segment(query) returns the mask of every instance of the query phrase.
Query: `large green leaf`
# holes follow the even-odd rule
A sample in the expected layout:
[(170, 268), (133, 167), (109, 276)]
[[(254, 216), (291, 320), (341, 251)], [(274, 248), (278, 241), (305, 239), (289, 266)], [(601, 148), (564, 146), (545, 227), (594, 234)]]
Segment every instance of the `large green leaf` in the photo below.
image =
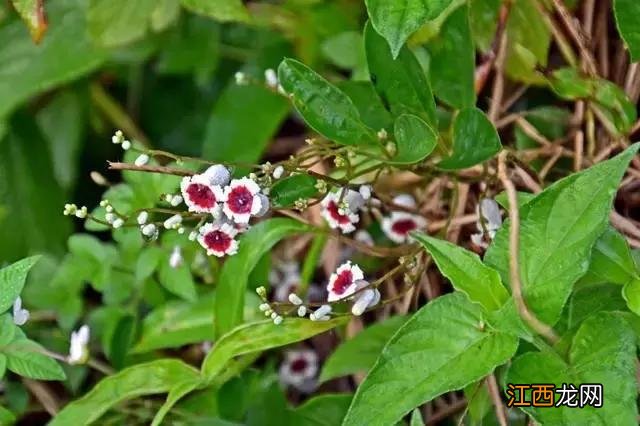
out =
[(413, 53), (408, 47), (402, 47), (397, 57), (393, 58), (384, 39), (378, 34), (369, 21), (365, 28), (365, 47), (370, 78), (377, 92), (393, 114), (397, 116), (404, 113), (410, 113), (419, 116), (434, 126), (436, 122), (436, 114), (435, 103), (428, 80), (423, 69)]
[(208, 380), (212, 380), (226, 368), (230, 360), (237, 356), (250, 354), (261, 351), (282, 346), (300, 341), (347, 323), (348, 317), (344, 316), (327, 321), (314, 321), (298, 318), (287, 318), (278, 326), (269, 320), (244, 324), (233, 329), (219, 339), (214, 347), (205, 359), (202, 365), (202, 373)]
[(608, 227), (606, 231), (599, 237), (592, 250), (589, 268), (587, 272), (580, 282), (599, 283), (611, 283), (624, 285), (634, 279), (640, 279), (640, 275), (633, 260), (629, 246), (624, 236), (622, 235), (612, 227)]
[(479, 303), (488, 310), (495, 310), (501, 307), (509, 298), (509, 294), (503, 285), (498, 272), (484, 264), (477, 254), (444, 240), (433, 238), (421, 233), (413, 235), (415, 239), (422, 244), (431, 255), (442, 274), (447, 277), (455, 288), (467, 294), (470, 300)]
[[(623, 318), (613, 313), (599, 313), (585, 320), (574, 337), (567, 362), (552, 352), (529, 352), (515, 359), (508, 372), (506, 382), (523, 384), (538, 383), (553, 384), (557, 387), (561, 387), (563, 383), (577, 385), (598, 383), (603, 386), (603, 404), (601, 408), (586, 406), (579, 408), (561, 407), (523, 408), (537, 423), (555, 425), (636, 425), (638, 413), (636, 405), (637, 388), (635, 362), (635, 337), (633, 331)], [(525, 396), (531, 401), (531, 391), (527, 391)]]
[(490, 50), (494, 40), (498, 22), (498, 16), (502, 2), (499, 0), (469, 0), (469, 19), (471, 30), (476, 47), (481, 51), (486, 52)]
[(87, 13), (89, 32), (97, 44), (107, 47), (119, 46), (142, 38), (146, 33), (150, 25), (150, 18), (156, 2), (152, 0), (140, 0), (136, 1), (122, 0), (90, 0)]
[(323, 365), (319, 380), (321, 382), (327, 381), (337, 377), (358, 373), (366, 373), (374, 364), (383, 348), (387, 342), (398, 329), (406, 322), (408, 318), (404, 316), (394, 316), (382, 322), (376, 323), (366, 328), (351, 339), (344, 342), (327, 358)]
[(617, 27), (620, 34), (629, 50), (631, 59), (634, 62), (640, 60), (640, 3), (634, 0), (615, 0), (613, 5)]
[(181, 0), (181, 4), (186, 8), (196, 13), (208, 16), (222, 22), (233, 21), (240, 22), (244, 22), (248, 21), (250, 17), (248, 12), (241, 0)]
[(383, 0), (365, 0), (369, 16), (373, 25), (377, 32), (383, 36), (388, 42), (394, 57), (397, 57), (403, 45), (408, 37), (422, 26), (426, 22), (435, 18), (445, 10), (452, 0), (397, 0), (393, 1)]
[(352, 398), (352, 394), (323, 394), (310, 399), (292, 411), (290, 422), (291, 426), (301, 425), (308, 426), (332, 426), (339, 425), (344, 417), (348, 409)]
[(458, 109), (475, 106), (474, 76), (475, 66), (475, 51), (471, 37), (468, 16), (468, 6), (464, 4), (453, 12), (445, 21), (438, 36), (433, 38), (427, 45), (431, 58), (430, 63), (430, 76), (432, 88), (436, 96), (444, 102)]
[(501, 148), (501, 144), (497, 131), (491, 122), (481, 110), (476, 108), (467, 108), (460, 111), (456, 116), (453, 125), (453, 147), (452, 154), (439, 163), (438, 167), (446, 170), (467, 168), (487, 160), (497, 153)]
[[(555, 324), (575, 282), (587, 271), (592, 247), (606, 228), (613, 198), (617, 187), (631, 158), (635, 155), (640, 145), (636, 144), (613, 159), (598, 164), (582, 172), (572, 175), (553, 184), (525, 205), (520, 212), (520, 273), (524, 296), (530, 309), (545, 323)], [(504, 282), (509, 282), (509, 263), (510, 253), (508, 239), (510, 225), (508, 221), (498, 232), (485, 257), (485, 262), (499, 271)]]
[(35, 264), (39, 260), (40, 256), (33, 256), (21, 260), (0, 269), (0, 313), (9, 309), (20, 295), (24, 286), (28, 272)]
[(376, 363), (357, 391), (342, 425), (384, 425), (393, 424), (414, 408), (445, 392), (462, 388), (488, 374), (497, 366), (507, 361), (516, 351), (518, 341), (515, 336), (499, 333), (483, 326), (482, 307), (470, 302), (464, 294), (456, 292), (441, 297), (427, 304), (402, 326), (386, 345)]
[(316, 178), (307, 174), (296, 174), (277, 181), (272, 187), (270, 193), (271, 204), (275, 207), (290, 207), (294, 205), (295, 201), (302, 199), (308, 199), (314, 197), (318, 192), (315, 186), (317, 182)]
[(87, 425), (95, 421), (110, 408), (123, 401), (145, 395), (164, 393), (179, 385), (186, 383), (197, 383), (200, 379), (198, 371), (181, 361), (173, 359), (162, 359), (136, 365), (123, 370), (102, 380), (89, 392), (82, 397), (71, 402), (52, 419), (49, 426)]
[(426, 158), (433, 150), (436, 146), (438, 136), (431, 126), (424, 121), (420, 117), (410, 114), (404, 114), (397, 117), (394, 126), (394, 134), (396, 146), (396, 154), (387, 162), (393, 164), (410, 164), (418, 162)]
[[(258, 85), (239, 85), (232, 83), (227, 86), (217, 102), (208, 123), (203, 148), (203, 155), (205, 159), (241, 163), (253, 163), (259, 160), (268, 142), (277, 130), (284, 119), (288, 110), (288, 104), (284, 98)], [(247, 125), (247, 120), (250, 116), (251, 125)]]
[(348, 96), (304, 64), (292, 59), (284, 59), (278, 68), (278, 75), (280, 83), (284, 89), (290, 96), (295, 107), (311, 128), (326, 137), (338, 143), (347, 145), (370, 144), (376, 141), (375, 135), (361, 120), (358, 110)]
[(278, 242), (282, 239), (293, 234), (307, 231), (307, 226), (291, 219), (281, 218), (274, 218), (262, 222), (254, 226), (240, 238), (238, 253), (226, 261), (219, 276), (215, 304), (215, 324), (216, 336), (219, 337), (228, 332), (243, 321), (243, 313), (244, 299), (249, 275), (262, 257), (266, 253)]
[(66, 376), (58, 362), (44, 354), (44, 349), (37, 343), (26, 338), (22, 333), (16, 335), (13, 341), (7, 345), (3, 346), (0, 351), (7, 359), (7, 369), (22, 376), (39, 380), (64, 380)]
[(2, 26), (0, 30), (0, 83), (0, 117), (4, 116), (18, 105), (32, 96), (62, 83), (72, 80), (97, 68), (106, 58), (106, 52), (92, 44), (88, 34), (84, 10), (79, 0), (60, 0), (46, 4), (50, 29), (40, 45), (35, 45), (29, 37), (21, 22), (15, 21)]
[(339, 88), (348, 95), (358, 110), (362, 121), (369, 127), (373, 129), (389, 129), (393, 122), (391, 114), (386, 110), (384, 105), (377, 93), (372, 83), (368, 81), (343, 81), (338, 83)]

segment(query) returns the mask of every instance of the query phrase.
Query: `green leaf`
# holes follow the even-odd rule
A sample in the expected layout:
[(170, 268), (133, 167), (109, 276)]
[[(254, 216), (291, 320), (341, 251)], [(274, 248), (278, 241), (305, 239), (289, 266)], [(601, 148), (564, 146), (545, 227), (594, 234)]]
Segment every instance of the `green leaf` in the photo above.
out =
[[(35, 45), (26, 33), (22, 24), (16, 21), (3, 25), (0, 29), (0, 73), (1, 77), (0, 82), (0, 117), (4, 116), (18, 105), (35, 95), (63, 83), (70, 81), (95, 69), (106, 59), (106, 51), (93, 45), (88, 35), (84, 10), (78, 4), (76, 0), (62, 0), (54, 2), (48, 2), (46, 8), (52, 25), (41, 44)], [(65, 25), (55, 25), (61, 22)]]
[(197, 383), (201, 380), (198, 371), (181, 361), (173, 359), (162, 359), (136, 365), (123, 370), (102, 380), (90, 391), (82, 397), (73, 401), (63, 408), (50, 422), (49, 426), (87, 425), (97, 420), (110, 408), (123, 401), (146, 395), (165, 393), (177, 386), (186, 383)]
[(419, 409), (417, 408), (413, 410), (410, 421), (410, 426), (424, 426), (424, 422), (421, 414)]
[(358, 110), (362, 121), (369, 127), (373, 129), (387, 129), (392, 125), (393, 119), (391, 115), (385, 108), (382, 101), (376, 92), (371, 82), (367, 81), (343, 81), (338, 83), (339, 88), (348, 95)]
[(537, 71), (538, 67), (546, 67), (551, 38), (551, 33), (544, 17), (538, 9), (537, 0), (519, 0), (512, 4), (506, 28), (507, 42), (505, 68), (505, 72), (511, 79), (531, 84), (543, 84), (546, 79)]
[(515, 352), (518, 342), (516, 337), (498, 332), (484, 327), (481, 306), (471, 303), (463, 293), (455, 292), (436, 299), (418, 311), (398, 331), (386, 345), (376, 363), (357, 391), (342, 425), (383, 424), (393, 424), (414, 408), (448, 391), (459, 389), (489, 374), (497, 366), (508, 360)]
[[(552, 325), (556, 322), (575, 282), (587, 271), (592, 247), (606, 228), (614, 194), (629, 162), (640, 146), (636, 144), (623, 153), (610, 160), (598, 164), (586, 170), (558, 181), (543, 191), (520, 210), (520, 268), (523, 293), (529, 307), (543, 322)], [(509, 226), (509, 221), (498, 232), (485, 257), (485, 262), (497, 270), (505, 283), (509, 282), (509, 263), (510, 253), (508, 240)]]
[(32, 38), (35, 43), (39, 43), (47, 29), (48, 24), (45, 13), (43, 0), (11, 0), (11, 2), (29, 29)]
[(619, 285), (608, 284), (599, 284), (576, 288), (572, 294), (563, 312), (560, 320), (554, 328), (562, 333), (572, 330), (576, 330), (579, 325), (588, 317), (599, 312), (625, 311), (626, 303), (622, 296)]
[(413, 237), (424, 246), (433, 258), (440, 271), (452, 284), (454, 288), (465, 293), (471, 301), (478, 302), (487, 310), (495, 310), (501, 307), (510, 297), (505, 287), (503, 286), (498, 272), (484, 264), (477, 254), (444, 240), (434, 238), (422, 233), (416, 233)]
[(1, 269), (0, 270), (0, 312), (5, 312), (10, 308), (21, 293), (25, 283), (28, 272), (36, 263), (40, 258), (40, 256), (32, 256), (16, 262)]
[(169, 264), (169, 253), (165, 253), (159, 264), (158, 277), (160, 284), (172, 293), (188, 301), (195, 301), (197, 297), (196, 287), (189, 267), (186, 263), (174, 268)]
[(468, 16), (468, 7), (466, 3), (454, 11), (445, 21), (438, 36), (433, 38), (427, 45), (430, 55), (430, 78), (433, 91), (439, 99), (451, 106), (460, 109), (474, 106), (476, 98), (474, 84), (475, 58), (475, 51), (471, 37)]
[(220, 274), (217, 289), (215, 305), (215, 324), (216, 336), (220, 337), (242, 322), (243, 316), (244, 298), (249, 275), (260, 259), (266, 253), (278, 242), (282, 239), (293, 234), (307, 231), (307, 226), (291, 219), (281, 218), (274, 218), (258, 223), (240, 237), (238, 253), (226, 261)]
[(383, 101), (395, 116), (406, 113), (410, 113), (419, 116), (432, 125), (437, 123), (435, 104), (427, 76), (412, 51), (407, 47), (402, 47), (395, 60), (392, 56), (384, 39), (377, 33), (369, 21), (365, 28), (365, 47), (370, 77), (376, 90)]
[(314, 321), (298, 318), (287, 318), (278, 326), (269, 320), (244, 324), (236, 327), (219, 339), (214, 347), (205, 359), (202, 365), (202, 374), (210, 381), (222, 372), (233, 358), (241, 355), (245, 355), (297, 342), (327, 331), (333, 328), (344, 324), (348, 321), (348, 317), (344, 316), (327, 321)]
[(553, 71), (549, 80), (552, 89), (556, 94), (562, 98), (570, 100), (585, 98), (591, 97), (595, 91), (595, 81), (582, 75), (578, 69), (571, 67), (564, 67)]
[(332, 426), (339, 425), (344, 417), (348, 409), (352, 398), (352, 394), (324, 394), (312, 398), (293, 410), (290, 422), (291, 425), (318, 426)]
[(9, 344), (0, 349), (0, 350), (7, 358), (7, 368), (11, 371), (22, 376), (38, 380), (64, 380), (66, 376), (60, 365), (53, 359), (48, 356), (44, 355), (44, 349), (37, 343), (21, 336), (18, 336)]
[[(635, 337), (633, 331), (624, 319), (613, 313), (600, 313), (586, 319), (574, 337), (567, 362), (552, 352), (529, 352), (515, 359), (508, 372), (506, 382), (523, 384), (534, 383), (548, 383), (560, 387), (563, 383), (576, 385), (594, 383), (602, 384), (604, 399), (602, 408), (595, 408), (588, 405), (578, 409), (567, 407), (523, 408), (537, 423), (558, 425), (601, 424), (631, 425), (636, 424), (638, 414), (636, 404), (637, 386), (635, 372)], [(527, 391), (527, 398), (531, 398), (531, 391)]]
[(271, 204), (275, 207), (289, 207), (294, 205), (295, 201), (302, 199), (310, 199), (317, 195), (318, 191), (315, 186), (317, 182), (316, 178), (310, 175), (304, 174), (297, 174), (277, 181), (272, 187), (270, 193)]
[(294, 106), (311, 128), (326, 137), (340, 144), (349, 145), (371, 144), (377, 142), (373, 133), (361, 120), (358, 110), (348, 96), (304, 64), (292, 59), (284, 59), (278, 68), (278, 75), (280, 83), (286, 92), (290, 95)]
[(640, 279), (636, 278), (624, 285), (622, 292), (622, 295), (626, 302), (629, 309), (637, 315), (640, 315)]
[(469, 19), (471, 30), (476, 47), (482, 52), (486, 52), (490, 50), (494, 41), (499, 17), (499, 13), (502, 2), (499, 0), (469, 0)]
[(620, 34), (630, 52), (631, 61), (636, 63), (640, 58), (640, 3), (634, 0), (614, 0), (613, 6), (617, 27)]
[(366, 0), (365, 2), (369, 16), (373, 25), (377, 32), (385, 38), (390, 46), (393, 57), (397, 57), (403, 45), (409, 36), (416, 31), (425, 23), (436, 18), (445, 10), (452, 0), (398, 0), (394, 1), (382, 0)]
[(2, 406), (0, 406), (0, 425), (3, 426), (8, 426), (13, 425), (16, 421), (16, 416), (11, 411), (6, 408)]
[(90, 0), (87, 13), (89, 32), (97, 44), (106, 47), (114, 47), (135, 41), (143, 37), (146, 33), (150, 24), (150, 18), (155, 6), (155, 0), (141, 0), (137, 1), (119, 0)]
[(241, 0), (181, 0), (182, 6), (195, 13), (210, 17), (218, 21), (225, 22), (235, 21), (236, 22), (247, 22), (250, 20), (250, 16), (246, 8), (243, 4)]
[(375, 323), (358, 333), (355, 337), (342, 343), (326, 360), (323, 365), (319, 380), (321, 383), (342, 376), (358, 373), (365, 373), (371, 369), (383, 348), (392, 335), (405, 323), (408, 318), (404, 316), (394, 316), (382, 322)]
[(624, 285), (634, 279), (640, 279), (635, 263), (632, 257), (630, 248), (624, 236), (611, 227), (609, 227), (598, 239), (592, 250), (589, 269), (580, 282), (603, 283), (611, 283)]
[[(238, 85), (231, 82), (222, 93), (214, 108), (207, 126), (203, 148), (203, 155), (205, 159), (216, 161), (231, 161), (239, 163), (254, 163), (260, 158), (269, 140), (275, 133), (284, 119), (288, 110), (288, 104), (284, 98), (258, 85)], [(247, 117), (251, 117), (251, 125), (247, 125)]]
[(151, 15), (151, 27), (153, 31), (160, 32), (173, 24), (178, 19), (180, 12), (180, 5), (179, 0), (158, 0)]
[(364, 63), (364, 48), (361, 34), (354, 31), (346, 31), (335, 35), (327, 39), (322, 43), (321, 48), (322, 54), (331, 62), (338, 67), (349, 70), (355, 69)]
[(175, 348), (192, 343), (211, 341), (215, 339), (213, 320), (211, 309), (214, 304), (214, 297), (212, 293), (204, 297), (200, 297), (196, 302), (172, 301), (156, 309), (144, 318), (142, 326), (141, 338), (132, 351), (136, 353), (140, 353), (165, 348)]
[(8, 344), (13, 340), (15, 335), (18, 328), (14, 323), (12, 315), (8, 313), (4, 313), (0, 318), (0, 346), (4, 346)]
[(388, 163), (395, 164), (409, 164), (416, 163), (426, 158), (433, 150), (436, 147), (438, 135), (427, 123), (417, 116), (409, 114), (402, 114), (396, 120), (394, 126), (394, 133), (396, 148), (396, 154), (391, 160), (387, 160)]
[(164, 252), (160, 247), (154, 246), (148, 246), (138, 256), (135, 269), (135, 278), (137, 282), (142, 282), (151, 276), (158, 266), (164, 256)]
[(125, 365), (125, 361), (134, 340), (137, 326), (136, 319), (132, 314), (124, 314), (115, 323), (113, 330), (110, 334), (109, 344), (107, 348), (106, 355), (116, 369), (120, 369)]
[(453, 125), (453, 151), (451, 155), (440, 162), (437, 167), (447, 170), (463, 169), (480, 163), (493, 157), (502, 148), (497, 131), (491, 122), (483, 112), (476, 108), (467, 108), (460, 111), (456, 116)]

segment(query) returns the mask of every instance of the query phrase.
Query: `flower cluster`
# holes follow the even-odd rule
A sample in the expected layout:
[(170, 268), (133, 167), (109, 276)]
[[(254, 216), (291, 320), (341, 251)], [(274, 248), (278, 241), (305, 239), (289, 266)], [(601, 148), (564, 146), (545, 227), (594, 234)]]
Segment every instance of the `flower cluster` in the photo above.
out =
[[(335, 192), (329, 192), (321, 202), (322, 210), (322, 215), (332, 229), (340, 229), (342, 233), (348, 233), (352, 232), (356, 229), (355, 225), (359, 222), (360, 218), (359, 212), (365, 204), (365, 198), (360, 191), (356, 191), (345, 188)], [(363, 190), (363, 192), (370, 197), (370, 191)]]

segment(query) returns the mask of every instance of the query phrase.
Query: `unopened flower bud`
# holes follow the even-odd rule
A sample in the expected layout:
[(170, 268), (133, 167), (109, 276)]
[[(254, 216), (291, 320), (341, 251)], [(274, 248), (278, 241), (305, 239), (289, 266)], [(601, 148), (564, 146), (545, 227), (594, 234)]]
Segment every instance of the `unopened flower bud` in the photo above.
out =
[(291, 293), (290, 295), (289, 293), (288, 299), (292, 304), (297, 305), (301, 305), (303, 302), (301, 298), (297, 295), (295, 293)]
[(131, 142), (128, 140), (124, 140), (122, 143), (122, 149), (126, 151), (130, 149), (131, 147)]
[(142, 211), (138, 214), (137, 218), (137, 222), (139, 225), (143, 225), (147, 223), (148, 217), (149, 216), (147, 211)]
[(150, 159), (149, 155), (145, 154), (141, 154), (135, 159), (134, 164), (139, 167), (146, 165), (149, 161)]

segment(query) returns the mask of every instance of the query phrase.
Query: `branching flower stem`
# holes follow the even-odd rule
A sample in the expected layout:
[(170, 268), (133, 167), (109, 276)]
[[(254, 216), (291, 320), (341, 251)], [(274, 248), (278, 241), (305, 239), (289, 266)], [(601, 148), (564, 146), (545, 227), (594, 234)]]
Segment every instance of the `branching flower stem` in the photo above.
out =
[(519, 237), (520, 222), (516, 191), (514, 184), (507, 175), (506, 164), (507, 151), (503, 151), (499, 154), (498, 161), (498, 176), (504, 187), (508, 197), (510, 226), (509, 229), (509, 246), (510, 252), (509, 261), (510, 283), (512, 291), (512, 295), (518, 312), (521, 317), (534, 331), (545, 338), (552, 345), (556, 343), (559, 339), (551, 327), (538, 319), (528, 308), (524, 299), (520, 277), (519, 258)]

